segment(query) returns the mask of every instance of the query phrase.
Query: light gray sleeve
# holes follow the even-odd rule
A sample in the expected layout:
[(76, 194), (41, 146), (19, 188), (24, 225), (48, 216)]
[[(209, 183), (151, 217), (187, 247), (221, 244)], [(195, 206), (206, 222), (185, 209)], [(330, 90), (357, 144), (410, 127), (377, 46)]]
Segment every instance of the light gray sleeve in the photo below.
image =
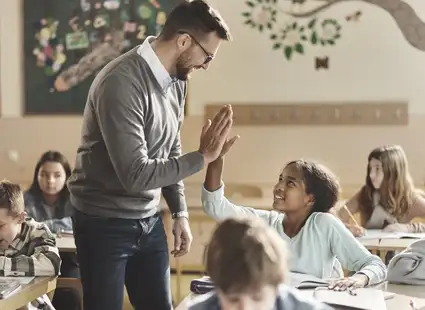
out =
[(112, 164), (123, 187), (130, 193), (139, 193), (143, 191), (164, 187), (177, 183), (185, 178), (198, 172), (202, 169), (204, 164), (202, 154), (198, 151), (166, 159), (150, 159), (148, 155), (147, 146), (144, 134), (144, 120), (145, 116), (144, 105), (145, 95), (138, 90), (129, 76), (123, 75), (112, 75), (106, 79), (96, 92), (92, 94), (94, 104), (93, 108)]
[(270, 211), (264, 210), (257, 210), (253, 208), (240, 206), (234, 204), (229, 201), (224, 195), (224, 184), (222, 181), (221, 187), (214, 192), (210, 192), (206, 190), (204, 186), (202, 186), (202, 190), (201, 197), (203, 209), (205, 213), (214, 219), (220, 221), (228, 218), (240, 216), (248, 216), (252, 215), (266, 220), (268, 224), (270, 221)]
[(343, 267), (351, 271), (354, 271), (365, 274), (369, 279), (368, 285), (373, 285), (384, 281), (386, 277), (387, 269), (385, 265), (378, 256), (371, 254), (353, 235), (345, 226), (343, 223), (334, 216), (330, 214), (322, 214), (319, 225), (325, 225), (330, 227), (330, 242), (332, 251), (337, 257)]
[(425, 285), (425, 238), (415, 242), (408, 248), (402, 252), (394, 256), (391, 260), (388, 266), (388, 271), (387, 280), (391, 283), (401, 284), (416, 285)]

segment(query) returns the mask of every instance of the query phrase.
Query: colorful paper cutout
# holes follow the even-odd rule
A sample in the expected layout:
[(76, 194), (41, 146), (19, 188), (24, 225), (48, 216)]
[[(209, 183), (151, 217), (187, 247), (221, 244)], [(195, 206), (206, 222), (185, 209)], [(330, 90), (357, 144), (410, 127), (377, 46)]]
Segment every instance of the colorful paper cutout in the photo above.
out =
[(68, 50), (70, 50), (85, 49), (89, 47), (89, 41), (87, 32), (83, 31), (79, 31), (81, 32), (76, 32), (67, 34), (66, 37), (66, 46)]

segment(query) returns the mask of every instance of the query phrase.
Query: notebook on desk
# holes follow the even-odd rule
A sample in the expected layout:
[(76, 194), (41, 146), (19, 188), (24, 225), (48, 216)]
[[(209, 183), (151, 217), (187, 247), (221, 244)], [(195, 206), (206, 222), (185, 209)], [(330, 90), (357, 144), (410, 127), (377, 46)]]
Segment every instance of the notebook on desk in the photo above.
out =
[(425, 233), (412, 233), (390, 232), (385, 232), (381, 230), (371, 229), (369, 229), (364, 236), (357, 238), (361, 240), (376, 239), (420, 239), (425, 238)]
[(4, 280), (8, 281), (12, 279), (18, 281), (21, 285), (28, 284), (36, 277), (30, 276), (31, 277), (26, 277), (16, 276), (10, 275), (10, 276), (3, 277), (5, 276), (0, 276), (0, 282)]
[(3, 278), (1, 279), (0, 280), (0, 299), (3, 299), (7, 297), (17, 290), (20, 289), (21, 285), (20, 281), (16, 279), (10, 278)]
[(386, 310), (385, 296), (383, 291), (374, 289), (366, 288), (359, 288), (354, 291), (356, 295), (352, 295), (347, 291), (338, 291), (330, 290), (323, 288), (319, 288), (314, 291), (314, 297), (321, 302), (326, 303), (334, 309), (361, 310)]
[(310, 289), (318, 287), (327, 287), (329, 286), (329, 282), (325, 280), (316, 277), (312, 275), (294, 272), (289, 273), (289, 281), (288, 285), (295, 288), (300, 289)]

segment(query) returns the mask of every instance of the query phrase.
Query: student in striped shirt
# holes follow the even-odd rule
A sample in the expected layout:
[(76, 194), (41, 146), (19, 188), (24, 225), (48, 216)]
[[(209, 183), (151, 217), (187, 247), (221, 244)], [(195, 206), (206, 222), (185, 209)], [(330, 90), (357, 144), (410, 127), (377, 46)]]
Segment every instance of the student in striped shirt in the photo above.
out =
[[(0, 276), (57, 276), (59, 273), (61, 262), (55, 239), (53, 235), (45, 224), (39, 223), (28, 217), (24, 209), (24, 201), (23, 194), (19, 185), (11, 183), (3, 180), (0, 184)], [(47, 295), (43, 295), (32, 302), (28, 305), (27, 309), (40, 309), (49, 310), (54, 309)]]

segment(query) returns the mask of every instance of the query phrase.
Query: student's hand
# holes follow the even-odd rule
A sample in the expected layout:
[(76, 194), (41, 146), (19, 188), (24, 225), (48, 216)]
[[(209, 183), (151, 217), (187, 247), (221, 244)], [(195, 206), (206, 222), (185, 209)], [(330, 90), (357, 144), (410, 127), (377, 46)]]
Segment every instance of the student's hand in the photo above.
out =
[(409, 232), (408, 227), (409, 226), (405, 224), (395, 223), (394, 224), (390, 224), (386, 226), (383, 230), (385, 232), (396, 232), (407, 233)]
[(216, 115), (212, 121), (208, 120), (207, 124), (203, 127), (200, 140), (199, 152), (203, 153), (205, 166), (212, 162), (216, 160), (220, 155), (222, 151), (223, 147), (226, 142), (233, 123), (233, 113), (232, 109), (230, 105), (225, 105)]
[(178, 257), (182, 256), (186, 254), (190, 251), (190, 247), (193, 239), (188, 219), (185, 217), (180, 217), (175, 219), (173, 225), (174, 245), (174, 249), (170, 252), (174, 257)]
[(346, 224), (346, 227), (352, 232), (355, 237), (361, 237), (365, 235), (366, 233), (366, 229), (360, 226), (348, 224)]
[(240, 137), (241, 136), (237, 135), (233, 137), (229, 139), (230, 138), (227, 138), (225, 144), (224, 144), (221, 152), (219, 157), (224, 157), (222, 156), (226, 155), (233, 145)]
[(331, 282), (328, 288), (332, 290), (339, 291), (343, 291), (348, 289), (349, 288), (360, 288), (364, 287), (368, 284), (369, 280), (369, 278), (365, 275), (360, 273), (354, 275), (350, 277), (338, 279), (331, 281)]

